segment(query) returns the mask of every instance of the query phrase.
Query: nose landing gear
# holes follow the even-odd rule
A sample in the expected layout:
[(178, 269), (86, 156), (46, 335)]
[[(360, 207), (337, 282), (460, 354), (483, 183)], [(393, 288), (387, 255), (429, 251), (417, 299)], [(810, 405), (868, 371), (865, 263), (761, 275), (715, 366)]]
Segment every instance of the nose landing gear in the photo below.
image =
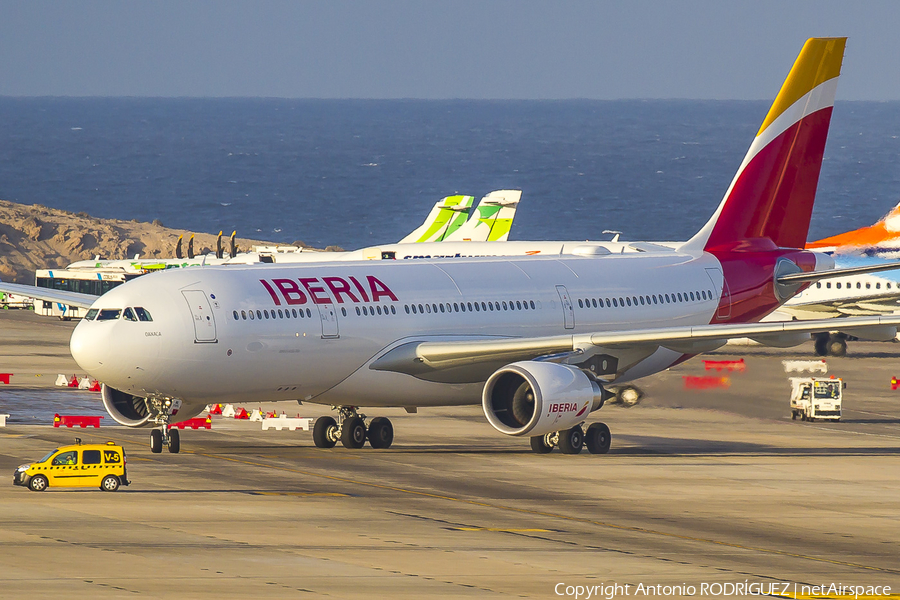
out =
[(152, 453), (161, 453), (164, 446), (167, 447), (170, 453), (179, 453), (180, 449), (180, 434), (178, 429), (169, 429), (169, 422), (173, 408), (177, 410), (180, 405), (180, 401), (167, 398), (162, 399), (158, 398), (147, 398), (151, 409), (156, 414), (154, 421), (159, 427), (159, 429), (153, 429), (150, 433), (150, 448)]
[(316, 420), (313, 431), (313, 437), (316, 447), (323, 448), (333, 448), (339, 440), (345, 448), (358, 449), (363, 447), (368, 438), (371, 448), (382, 449), (389, 448), (393, 440), (393, 428), (390, 420), (384, 417), (377, 417), (372, 419), (367, 428), (365, 422), (365, 415), (359, 414), (354, 406), (340, 406), (338, 410), (338, 422), (330, 416), (323, 416)]

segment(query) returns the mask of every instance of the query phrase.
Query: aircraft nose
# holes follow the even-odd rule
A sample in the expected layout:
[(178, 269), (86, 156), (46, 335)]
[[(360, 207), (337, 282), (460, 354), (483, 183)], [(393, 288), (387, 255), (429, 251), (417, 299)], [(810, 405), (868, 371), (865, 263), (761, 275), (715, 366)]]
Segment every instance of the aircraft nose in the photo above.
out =
[(103, 366), (109, 345), (97, 331), (90, 331), (90, 322), (82, 321), (74, 329), (70, 339), (70, 351), (77, 364), (91, 375), (96, 377), (96, 373)]

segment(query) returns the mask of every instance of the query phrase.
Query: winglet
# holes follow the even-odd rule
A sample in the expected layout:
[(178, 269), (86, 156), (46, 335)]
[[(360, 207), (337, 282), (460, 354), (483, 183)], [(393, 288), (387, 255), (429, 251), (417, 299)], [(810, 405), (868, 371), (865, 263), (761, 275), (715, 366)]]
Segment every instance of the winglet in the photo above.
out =
[(845, 46), (846, 38), (812, 38), (807, 41), (770, 109), (722, 201), (713, 216), (701, 230), (681, 248), (686, 251), (709, 251), (734, 249), (742, 247), (780, 247), (801, 248), (805, 245)]

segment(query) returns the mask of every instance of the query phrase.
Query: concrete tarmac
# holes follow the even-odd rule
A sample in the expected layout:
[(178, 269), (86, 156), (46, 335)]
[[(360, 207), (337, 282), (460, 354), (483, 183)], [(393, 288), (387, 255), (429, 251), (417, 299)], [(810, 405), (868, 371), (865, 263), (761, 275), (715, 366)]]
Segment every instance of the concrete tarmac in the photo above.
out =
[[(829, 372), (847, 381), (842, 423), (805, 423), (790, 420), (789, 385), (780, 360), (813, 358), (811, 343), (789, 351), (737, 347), (696, 359), (640, 382), (648, 396), (634, 409), (607, 405), (588, 420), (604, 420), (613, 432), (613, 447), (609, 455), (532, 455), (527, 440), (502, 437), (487, 424), (479, 407), (429, 409), (410, 416), (400, 410), (378, 411), (393, 420), (396, 441), (389, 450), (316, 449), (308, 432), (261, 431), (259, 424), (216, 417), (211, 431), (183, 431), (181, 454), (150, 454), (147, 431), (107, 426), (83, 430), (14, 423), (0, 431), (0, 468), (10, 479), (0, 490), (0, 585), (2, 597), (299, 597), (371, 598), (566, 597), (566, 586), (629, 585), (615, 597), (644, 596), (648, 586), (694, 586), (699, 597), (702, 584), (743, 583), (805, 585), (831, 584), (900, 587), (900, 390), (890, 390), (890, 376), (900, 374), (899, 345), (855, 342), (847, 358), (828, 360)], [(15, 467), (77, 437), (90, 441), (116, 440), (126, 447), (131, 485), (113, 494), (90, 490), (32, 492), (10, 485)], [(684, 390), (683, 375), (729, 376), (728, 389)], [(701, 359), (746, 359), (744, 373), (706, 372)], [(61, 389), (55, 398), (56, 406), (96, 402), (96, 393)], [(307, 417), (329, 413), (327, 406), (267, 405)], [(1, 315), (0, 345), (7, 344), (7, 315)], [(18, 388), (15, 402), (27, 402), (28, 388)], [(62, 354), (65, 349), (48, 345), (41, 353)], [(0, 384), (0, 401), (10, 391)]]

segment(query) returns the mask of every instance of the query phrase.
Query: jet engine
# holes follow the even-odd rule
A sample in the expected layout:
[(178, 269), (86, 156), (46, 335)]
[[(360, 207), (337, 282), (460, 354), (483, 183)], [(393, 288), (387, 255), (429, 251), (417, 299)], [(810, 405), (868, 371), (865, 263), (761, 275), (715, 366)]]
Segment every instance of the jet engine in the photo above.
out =
[(582, 370), (572, 366), (555, 363), (531, 361), (522, 361), (507, 365), (494, 373), (485, 384), (482, 403), (484, 412), (491, 425), (502, 433), (514, 436), (537, 436), (570, 428), (585, 420), (587, 414), (601, 407), (609, 394), (598, 383)]
[(130, 427), (156, 426), (157, 422), (154, 417), (159, 411), (167, 410), (171, 416), (168, 422), (176, 423), (195, 417), (204, 410), (205, 405), (183, 404), (179, 399), (151, 401), (147, 398), (132, 395), (115, 389), (103, 384), (101, 388), (101, 397), (104, 407), (112, 418), (119, 424)]

